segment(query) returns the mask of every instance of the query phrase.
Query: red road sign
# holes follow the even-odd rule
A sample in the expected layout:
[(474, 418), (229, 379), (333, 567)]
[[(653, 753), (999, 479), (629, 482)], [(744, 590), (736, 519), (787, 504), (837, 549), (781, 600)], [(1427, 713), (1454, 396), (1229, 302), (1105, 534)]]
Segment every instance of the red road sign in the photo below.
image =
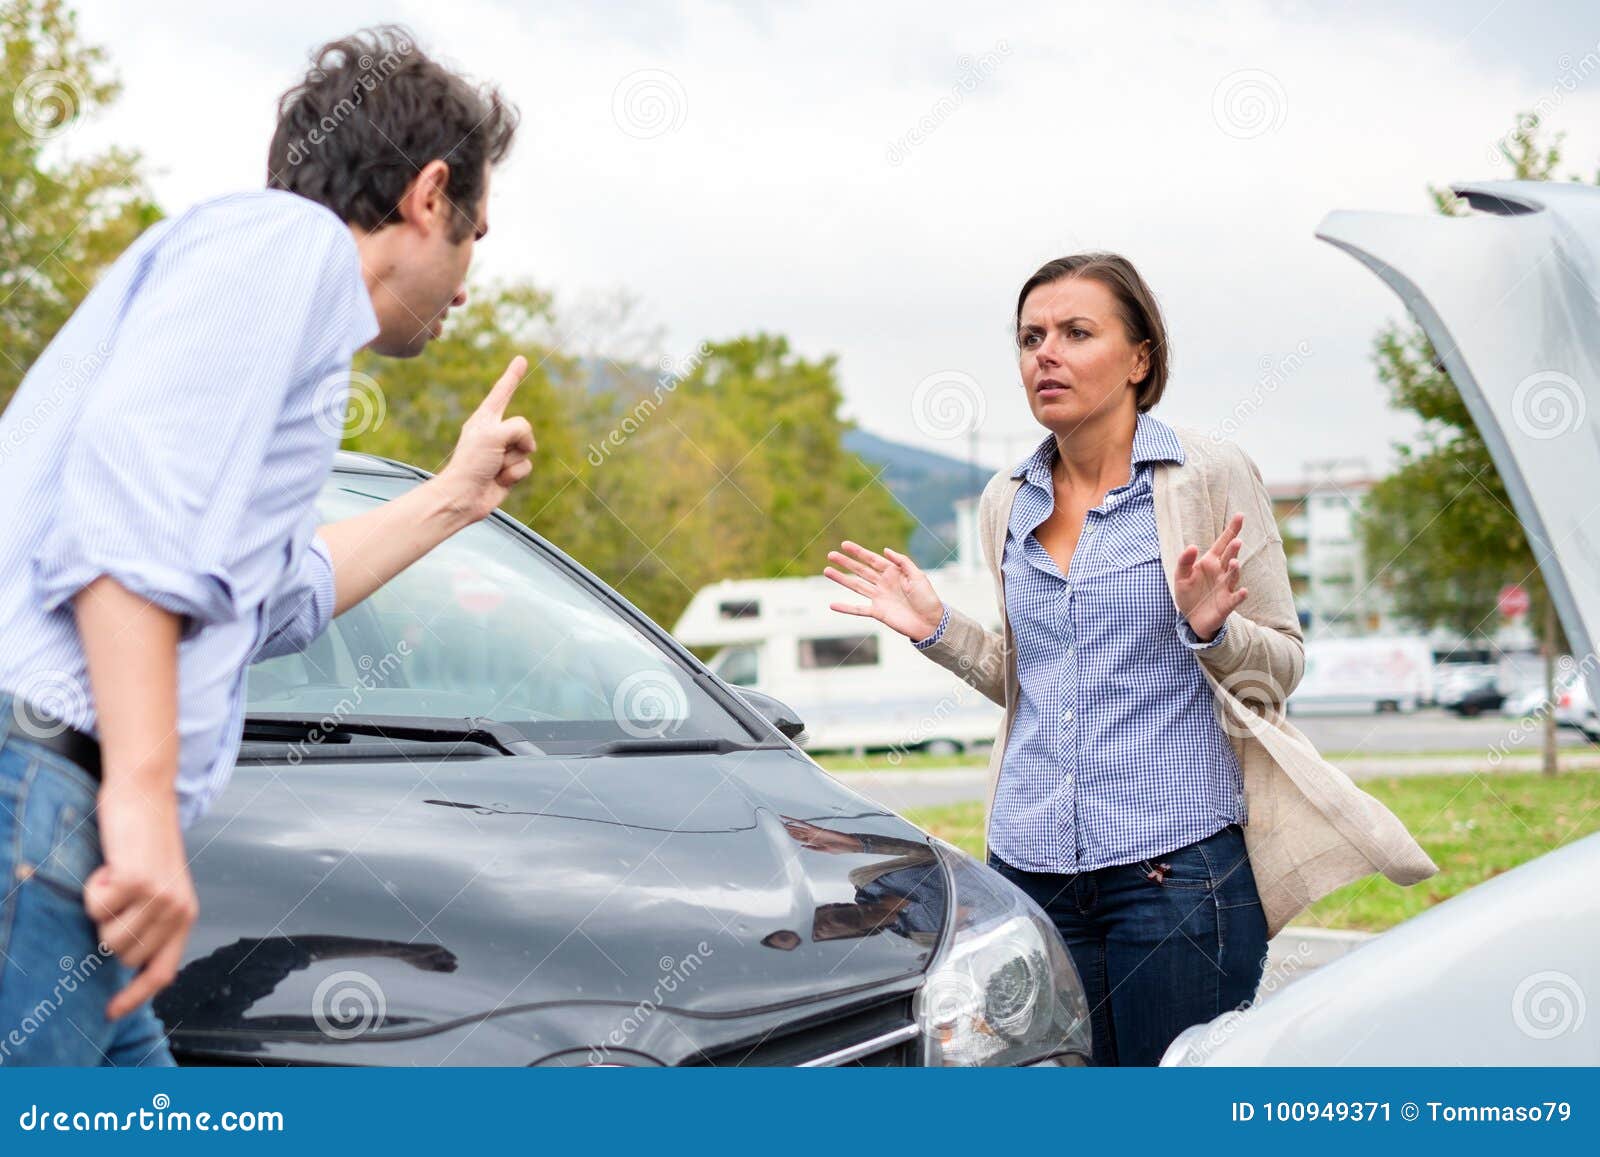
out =
[(1518, 584), (1508, 584), (1499, 590), (1497, 603), (1500, 613), (1507, 618), (1515, 618), (1527, 612), (1530, 604), (1529, 596), (1525, 588)]
[(485, 617), (494, 613), (504, 601), (504, 593), (497, 584), (465, 567), (455, 569), (452, 578), (452, 593), (458, 605), (469, 613)]

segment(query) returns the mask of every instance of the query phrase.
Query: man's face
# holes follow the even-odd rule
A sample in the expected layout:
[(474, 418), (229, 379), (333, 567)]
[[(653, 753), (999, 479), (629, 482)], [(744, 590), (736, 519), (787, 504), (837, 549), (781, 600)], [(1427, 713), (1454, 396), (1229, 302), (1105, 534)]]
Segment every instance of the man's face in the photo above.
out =
[(488, 173), (484, 178), (482, 198), (475, 207), (453, 205), (444, 191), (443, 180), (430, 176), (431, 165), (423, 170), (402, 206), (402, 220), (387, 240), (378, 272), (379, 290), (374, 299), (381, 329), (371, 348), (385, 356), (410, 357), (420, 354), (431, 340), (440, 336), (449, 310), (466, 302), (465, 280), (477, 241), (487, 232)]

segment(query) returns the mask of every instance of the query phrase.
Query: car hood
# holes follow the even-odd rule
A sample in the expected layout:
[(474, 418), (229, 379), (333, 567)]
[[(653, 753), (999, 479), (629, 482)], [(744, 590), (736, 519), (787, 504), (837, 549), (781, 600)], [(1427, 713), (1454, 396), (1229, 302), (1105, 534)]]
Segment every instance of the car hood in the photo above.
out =
[[(357, 1025), (363, 1043), (458, 1029), (463, 1022), (538, 1012), (535, 1035), (560, 1022), (569, 1039), (529, 1042), (529, 1062), (548, 1049), (585, 1047), (618, 1031), (632, 1047), (653, 1015), (707, 1023), (794, 1010), (867, 990), (913, 987), (935, 953), (946, 917), (948, 884), (924, 833), (848, 789), (791, 748), (718, 754), (683, 754), (571, 759), (507, 757), (464, 760), (240, 764), (228, 792), (189, 837), (203, 911), (179, 979), (157, 1004), (178, 1045), (213, 1052), (258, 1041), (327, 1043)], [(869, 836), (871, 849), (823, 848), (842, 834)]]
[[(1594, 518), (1600, 487), (1600, 310), (1600, 189), (1575, 183), (1517, 181), (1460, 184), (1452, 188), (1478, 212), (1462, 217), (1342, 211), (1327, 215), (1316, 234), (1363, 261), (1399, 294), (1428, 335), (1485, 440), (1537, 559), (1574, 653), (1592, 655), (1600, 624), (1600, 523)], [(1584, 668), (1591, 692), (1600, 702), (1600, 671), (1592, 662)]]

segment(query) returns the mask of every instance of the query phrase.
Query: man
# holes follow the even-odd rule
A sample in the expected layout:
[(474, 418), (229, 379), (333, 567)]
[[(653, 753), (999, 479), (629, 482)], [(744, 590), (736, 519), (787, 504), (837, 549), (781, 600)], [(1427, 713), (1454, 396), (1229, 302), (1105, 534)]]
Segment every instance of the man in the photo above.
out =
[(532, 428), (504, 412), (527, 363), (517, 357), (467, 422), (449, 464), (428, 484), (364, 516), (316, 529), (313, 505), (339, 443), (352, 353), (364, 347), (397, 358), (418, 355), (460, 303), (474, 243), (485, 235), (488, 174), (509, 150), (517, 114), (491, 89), (476, 88), (426, 57), (402, 29), (381, 28), (323, 46), (304, 82), (284, 95), (269, 158), (269, 189), (211, 200), (149, 230), (111, 267), (34, 366), (0, 421), (0, 489), (7, 513), (0, 554), (0, 1063), (172, 1063), (149, 999), (175, 976), (197, 907), (181, 834), (226, 785), (241, 735), (245, 668), (255, 659), (303, 648), (336, 616), (457, 530), (487, 515), (531, 469)]

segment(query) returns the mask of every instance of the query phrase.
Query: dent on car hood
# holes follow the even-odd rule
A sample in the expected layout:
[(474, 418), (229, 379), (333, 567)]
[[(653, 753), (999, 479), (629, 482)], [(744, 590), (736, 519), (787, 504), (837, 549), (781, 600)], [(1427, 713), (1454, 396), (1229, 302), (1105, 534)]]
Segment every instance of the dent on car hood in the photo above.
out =
[[(1427, 333), (1484, 438), (1512, 500), (1575, 653), (1591, 655), (1600, 625), (1600, 560), (1595, 515), (1600, 508), (1600, 407), (1593, 404), (1600, 358), (1600, 189), (1575, 183), (1517, 181), (1460, 184), (1452, 188), (1478, 212), (1462, 217), (1342, 211), (1326, 216), (1316, 235), (1351, 253), (1371, 268), (1400, 295)], [(1600, 671), (1585, 663), (1591, 694), (1600, 703)]]
[[(465, 1021), (539, 1013), (540, 1034), (566, 1022), (577, 1039), (530, 1042), (530, 1061), (545, 1048), (586, 1046), (622, 1025), (635, 1040), (640, 1019), (725, 1021), (916, 982), (936, 951), (947, 913), (948, 889), (943, 869), (922, 832), (866, 801), (793, 751), (764, 749), (724, 754), (572, 759), (515, 757), (415, 762), (240, 763), (229, 791), (190, 837), (204, 913), (179, 978), (157, 1004), (177, 1043), (217, 1050), (225, 1040), (336, 1042), (359, 1034), (362, 1045), (458, 1028)], [(869, 834), (870, 850), (851, 841)]]

